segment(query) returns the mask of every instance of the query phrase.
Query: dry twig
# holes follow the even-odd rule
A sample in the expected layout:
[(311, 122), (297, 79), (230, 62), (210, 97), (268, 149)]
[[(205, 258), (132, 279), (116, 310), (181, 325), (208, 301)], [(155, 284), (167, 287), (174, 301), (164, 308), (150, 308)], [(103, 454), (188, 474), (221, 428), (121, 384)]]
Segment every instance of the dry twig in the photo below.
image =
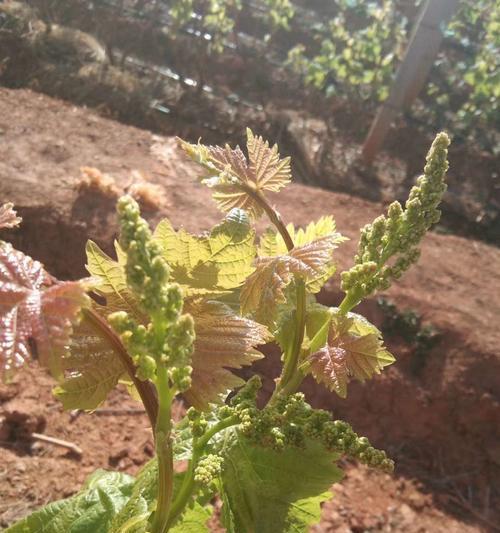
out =
[(58, 446), (66, 448), (71, 451), (76, 455), (81, 456), (83, 455), (83, 450), (75, 444), (71, 442), (41, 434), (37, 433), (32, 433), (31, 438), (38, 441), (44, 442)]

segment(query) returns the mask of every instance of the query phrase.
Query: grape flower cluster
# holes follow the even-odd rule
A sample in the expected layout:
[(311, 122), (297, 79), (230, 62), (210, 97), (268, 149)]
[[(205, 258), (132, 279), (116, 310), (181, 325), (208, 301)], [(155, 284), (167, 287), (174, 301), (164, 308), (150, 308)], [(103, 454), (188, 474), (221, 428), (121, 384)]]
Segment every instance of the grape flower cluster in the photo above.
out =
[[(448, 168), (447, 151), (450, 141), (446, 133), (440, 133), (434, 141), (427, 155), (427, 163), (424, 169), (424, 174), (418, 178), (417, 183), (411, 190), (404, 210), (399, 202), (393, 202), (388, 209), (387, 216), (381, 215), (362, 229), (354, 267), (341, 274), (342, 288), (346, 293), (356, 294), (356, 299), (360, 300), (378, 290), (386, 290), (394, 279), (399, 279), (407, 269), (419, 259), (419, 251), (417, 247), (429, 228), (439, 221), (440, 213), (438, 206), (446, 189), (444, 178)], [(392, 264), (385, 264), (392, 258)]]
[(200, 459), (196, 467), (194, 478), (195, 482), (199, 483), (205, 487), (210, 487), (218, 477), (221, 471), (223, 463), (223, 459), (221, 456), (214, 454), (208, 454)]
[[(305, 447), (308, 439), (318, 442), (329, 451), (345, 455), (371, 467), (378, 468), (386, 472), (393, 472), (394, 462), (388, 458), (385, 452), (374, 448), (366, 437), (359, 437), (348, 423), (340, 420), (332, 420), (331, 414), (327, 411), (313, 408), (306, 402), (303, 393), (298, 393), (288, 396), (278, 396), (263, 409), (259, 409), (256, 405), (257, 394), (261, 386), (261, 379), (257, 376), (253, 376), (229, 404), (219, 408), (218, 417), (222, 419), (236, 416), (238, 420), (238, 431), (256, 445), (272, 448), (279, 451), (289, 446)], [(196, 423), (198, 434), (202, 434), (205, 429), (199, 427), (199, 417)], [(218, 468), (222, 467), (220, 462)]]
[[(142, 380), (150, 379), (154, 381), (158, 363), (168, 367), (169, 379), (178, 391), (186, 391), (191, 383), (191, 368), (190, 364), (194, 337), (194, 327), (192, 317), (182, 313), (183, 305), (181, 291), (177, 284), (168, 282), (169, 270), (159, 248), (153, 240), (147, 222), (140, 217), (139, 205), (130, 197), (125, 196), (119, 200), (117, 208), (121, 227), (120, 244), (127, 256), (126, 271), (127, 284), (137, 299), (138, 309), (135, 313), (122, 311), (113, 313), (108, 317), (109, 322), (119, 334), (137, 366), (137, 377)], [(144, 316), (151, 318), (149, 323), (138, 318)]]

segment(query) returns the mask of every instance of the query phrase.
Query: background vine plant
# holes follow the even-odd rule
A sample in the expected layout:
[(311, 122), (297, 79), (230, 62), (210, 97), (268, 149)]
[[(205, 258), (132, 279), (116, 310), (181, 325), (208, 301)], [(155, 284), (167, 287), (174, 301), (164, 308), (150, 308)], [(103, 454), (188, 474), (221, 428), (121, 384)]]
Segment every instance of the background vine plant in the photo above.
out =
[(314, 30), (314, 44), (307, 46), (301, 43), (289, 50), (287, 63), (296, 72), (301, 75), (306, 83), (324, 91), (327, 96), (336, 96), (350, 97), (377, 102), (387, 98), (396, 66), (402, 58), (407, 40), (407, 18), (396, 9), (393, 0), (385, 0), (381, 2), (362, 2), (347, 0), (336, 0), (335, 4), (338, 10), (336, 16), (328, 22), (317, 25)]
[[(121, 229), (114, 260), (90, 240), (87, 245), (87, 268), (91, 277), (77, 281), (58, 281), (47, 273), (41, 264), (4, 242), (0, 243), (0, 362), (5, 377), (29, 360), (34, 344), (40, 364), (48, 368), (58, 383), (54, 393), (67, 409), (95, 410), (119, 382), (125, 380), (143, 401), (154, 435), (156, 456), (134, 478), (123, 473), (99, 471), (92, 475), (78, 494), (44, 507), (9, 528), (7, 532), (164, 532), (207, 531), (211, 497), (218, 492), (223, 502), (221, 519), (228, 532), (305, 531), (320, 518), (320, 503), (330, 497), (329, 487), (343, 477), (336, 461), (344, 455), (390, 473), (394, 462), (357, 434), (346, 421), (334, 420), (329, 412), (312, 408), (298, 389), (307, 374), (345, 398), (351, 381), (369, 379), (396, 360), (386, 349), (378, 329), (352, 310), (366, 297), (387, 287), (417, 260), (419, 243), (439, 217), (438, 205), (445, 190), (448, 136), (439, 133), (430, 149), (424, 171), (404, 207), (394, 201), (387, 212), (362, 229), (354, 266), (340, 275), (345, 296), (333, 309), (317, 303), (315, 294), (335, 272), (335, 252), (345, 239), (336, 229), (332, 216), (325, 216), (303, 228), (286, 225), (267, 197), (269, 192), (279, 192), (291, 179), (290, 158), (281, 158), (277, 148), (247, 130), (247, 155), (238, 148), (179, 143), (186, 153), (204, 169), (200, 182), (209, 187), (225, 218), (208, 233), (199, 236), (175, 229), (166, 218), (152, 232), (132, 197), (121, 197), (116, 208)], [(263, 357), (259, 345), (275, 341), (282, 351), (282, 369), (271, 398), (261, 397), (261, 378), (256, 374), (246, 381), (231, 372)], [(10, 203), (0, 209), (0, 227), (15, 227), (20, 221)], [(171, 404), (180, 394), (190, 406), (180, 422), (172, 423)], [(266, 216), (272, 225), (257, 242), (253, 221)], [(173, 467), (177, 461), (188, 461), (183, 473)]]

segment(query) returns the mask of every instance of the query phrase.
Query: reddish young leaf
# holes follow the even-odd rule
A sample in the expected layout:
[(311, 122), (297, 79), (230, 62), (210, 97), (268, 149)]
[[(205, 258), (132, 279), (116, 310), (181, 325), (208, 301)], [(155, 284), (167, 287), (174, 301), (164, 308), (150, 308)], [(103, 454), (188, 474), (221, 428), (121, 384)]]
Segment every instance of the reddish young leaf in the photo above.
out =
[(271, 147), (262, 137), (254, 135), (251, 130), (247, 129), (247, 139), (248, 161), (239, 146), (233, 149), (228, 145), (224, 147), (214, 146), (194, 145), (180, 140), (180, 145), (192, 159), (206, 167), (210, 173), (202, 182), (214, 190), (213, 197), (222, 211), (227, 212), (234, 208), (245, 209), (251, 217), (258, 218), (264, 213), (262, 207), (256, 200), (251, 191), (262, 193), (266, 191), (277, 192), (288, 184), (291, 179), (290, 157), (281, 159), (276, 145)]
[(217, 400), (219, 395), (244, 383), (241, 379), (233, 374), (228, 368), (239, 368), (250, 365), (254, 361), (264, 356), (255, 347), (269, 341), (269, 333), (265, 327), (251, 320), (242, 317), (236, 314), (225, 304), (215, 301), (206, 301), (190, 304), (184, 309), (194, 317), (196, 337), (192, 359), (192, 387), (185, 395), (193, 406), (204, 409), (208, 404)]
[(8, 374), (21, 365), (29, 358), (33, 340), (36, 346), (36, 351), (41, 363), (49, 367), (56, 376), (60, 373), (59, 358), (65, 351), (70, 340), (71, 329), (81, 307), (87, 304), (87, 298), (83, 284), (79, 282), (58, 282), (45, 271), (41, 263), (30, 258), (7, 243), (3, 243), (0, 247), (0, 372)]
[(318, 383), (322, 383), (343, 398), (347, 396), (347, 386), (351, 378), (363, 381), (370, 378), (375, 374), (379, 374), (384, 367), (393, 363), (395, 359), (384, 347), (379, 330), (359, 315), (350, 313), (347, 317), (339, 314), (333, 314), (326, 344), (310, 356), (310, 371)]
[(240, 297), (242, 314), (253, 313), (255, 319), (264, 324), (269, 325), (273, 322), (276, 314), (277, 305), (285, 301), (284, 289), (291, 281), (294, 275), (302, 278), (307, 282), (315, 282), (325, 279), (332, 270), (332, 252), (337, 246), (338, 239), (335, 233), (318, 239), (303, 246), (292, 249), (289, 254), (272, 257), (259, 257), (255, 263), (256, 270), (247, 279), (242, 288)]
[(88, 305), (89, 301), (83, 284), (77, 281), (62, 282), (43, 291), (41, 298), (42, 305), (40, 314), (33, 326), (33, 332), (39, 359), (42, 365), (48, 367), (55, 377), (62, 377), (62, 357), (68, 350), (73, 330), (73, 326), (77, 321), (81, 308)]

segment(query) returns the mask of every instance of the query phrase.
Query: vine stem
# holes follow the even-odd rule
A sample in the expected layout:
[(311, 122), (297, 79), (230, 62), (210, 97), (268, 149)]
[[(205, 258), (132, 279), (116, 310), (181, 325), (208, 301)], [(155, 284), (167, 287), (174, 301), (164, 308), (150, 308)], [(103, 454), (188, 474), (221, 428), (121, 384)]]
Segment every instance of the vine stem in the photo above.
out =
[(305, 283), (301, 279), (297, 281), (297, 292), (296, 290), (297, 301), (295, 313), (296, 323), (294, 334), (294, 339), (291, 351), (285, 362), (281, 379), (280, 380), (280, 389), (282, 389), (290, 380), (296, 371), (299, 360), (300, 352), (304, 337), (305, 331), (306, 309), (306, 302)]
[(159, 407), (157, 419), (155, 427), (155, 444), (158, 463), (158, 498), (152, 526), (152, 533), (164, 533), (167, 529), (167, 523), (170, 513), (173, 491), (173, 480), (174, 476), (173, 463), (173, 455), (171, 433), (172, 426), (171, 419), (171, 406), (174, 394), (169, 386), (168, 369), (161, 363), (157, 365), (156, 383), (159, 399)]
[(153, 429), (155, 427), (158, 413), (158, 402), (154, 386), (150, 381), (141, 381), (136, 376), (136, 367), (120, 338), (102, 317), (97, 312), (92, 309), (83, 309), (82, 312), (84, 316), (92, 325), (96, 329), (101, 333), (112, 346), (115, 352), (120, 359), (139, 394)]
[(294, 393), (299, 387), (303, 380), (304, 380), (305, 376), (303, 372), (300, 368), (296, 368), (295, 372), (292, 375), (285, 385), (279, 390), (279, 393), (285, 396), (288, 396)]
[[(281, 391), (297, 373), (297, 368), (299, 361), (300, 353), (305, 334), (306, 312), (306, 293), (305, 284), (303, 280), (297, 276), (294, 276), (296, 283), (296, 299), (295, 326), (294, 341), (290, 353), (286, 356), (282, 373), (278, 381), (272, 397)], [(241, 182), (240, 186), (264, 211), (273, 225), (274, 225), (282, 237), (289, 253), (294, 247), (294, 242), (283, 221), (279, 214), (268, 202), (264, 195), (257, 189), (253, 186), (245, 182)], [(303, 377), (296, 386), (300, 386)]]

